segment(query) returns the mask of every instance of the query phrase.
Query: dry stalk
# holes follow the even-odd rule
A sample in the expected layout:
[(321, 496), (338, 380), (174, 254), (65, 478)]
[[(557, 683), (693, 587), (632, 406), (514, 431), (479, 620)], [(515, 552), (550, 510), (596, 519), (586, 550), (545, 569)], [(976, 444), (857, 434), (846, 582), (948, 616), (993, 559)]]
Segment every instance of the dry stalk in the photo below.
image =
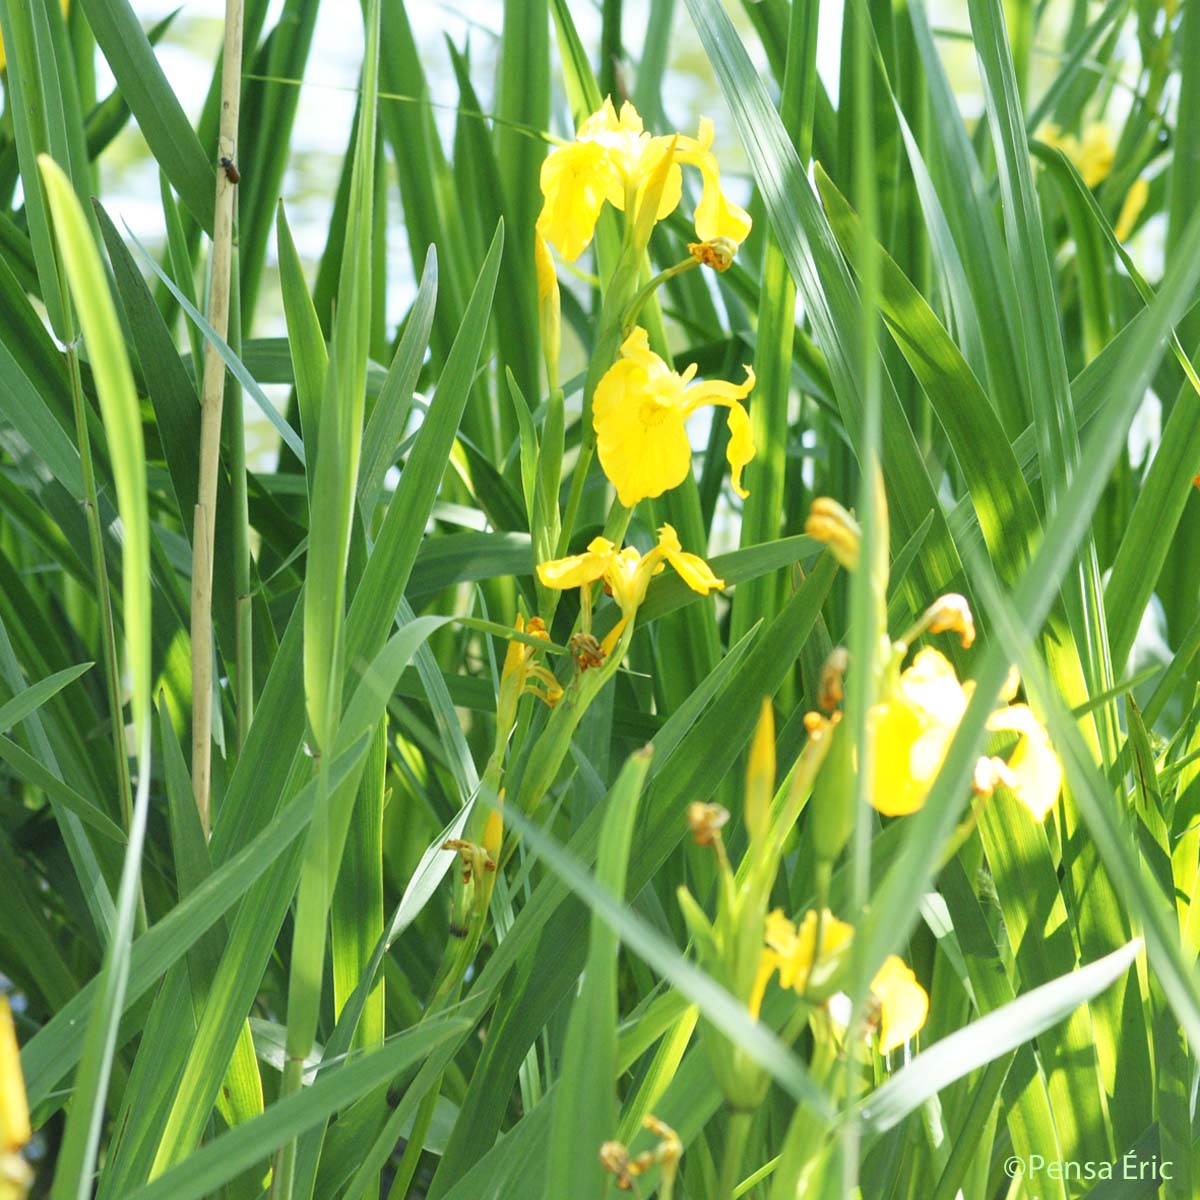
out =
[[(191, 611), (192, 706), (192, 787), (206, 837), (210, 826), (211, 747), (213, 688), (212, 580), (216, 502), (226, 365), (212, 343), (206, 345), (202, 386), (198, 500), (194, 515)], [(227, 338), (230, 312), (231, 270), (237, 168), (227, 169), (226, 164), (236, 164), (243, 42), (243, 0), (226, 0), (225, 34), (215, 198), (208, 322), (222, 339)]]

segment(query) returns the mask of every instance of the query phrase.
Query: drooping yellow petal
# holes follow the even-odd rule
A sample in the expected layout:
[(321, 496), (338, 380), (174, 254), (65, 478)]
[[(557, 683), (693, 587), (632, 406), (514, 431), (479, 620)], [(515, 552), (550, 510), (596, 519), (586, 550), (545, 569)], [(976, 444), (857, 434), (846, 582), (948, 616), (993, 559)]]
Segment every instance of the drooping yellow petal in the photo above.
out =
[(725, 586), (723, 580), (717, 577), (708, 564), (697, 555), (683, 551), (676, 532), (670, 524), (664, 524), (659, 531), (659, 547), (675, 570), (689, 587), (703, 595), (713, 590), (720, 590)]
[(589, 545), (586, 552), (539, 564), (537, 568), (539, 578), (544, 586), (560, 590), (564, 590), (583, 586), (602, 577), (615, 559), (615, 548), (610, 540), (598, 536)]
[(721, 188), (718, 163), (710, 148), (713, 140), (712, 120), (701, 118), (699, 136), (695, 139), (681, 138), (677, 157), (682, 161), (698, 167), (702, 178), (702, 194), (695, 211), (694, 222), (699, 240), (703, 242), (718, 238), (727, 238), (738, 244), (745, 240), (752, 226), (752, 220), (745, 210), (728, 199)]
[(1013, 731), (1021, 735), (1007, 765), (1012, 778), (1011, 788), (1017, 798), (1037, 821), (1042, 821), (1057, 800), (1062, 784), (1062, 767), (1044, 728), (1026, 704), (1014, 704), (998, 711), (989, 718), (988, 728), (994, 731)]
[(577, 141), (553, 150), (543, 162), (540, 173), (540, 183), (544, 198), (543, 207), (537, 223), (540, 234), (557, 248), (566, 261), (574, 262), (591, 242), (600, 212), (612, 189), (619, 184), (619, 176), (608, 149), (594, 141)]
[(887, 1053), (908, 1041), (923, 1027), (929, 1011), (929, 997), (909, 967), (898, 956), (889, 956), (872, 982), (871, 991), (880, 1007), (880, 1052)]
[(685, 411), (688, 416), (702, 406), (709, 405), (727, 408), (727, 421), (730, 437), (726, 453), (731, 469), (731, 482), (736, 493), (744, 499), (748, 494), (741, 482), (743, 469), (754, 457), (755, 452), (749, 415), (740, 402), (748, 396), (755, 386), (756, 378), (752, 367), (745, 366), (746, 380), (741, 386), (723, 381), (708, 381), (690, 386), (684, 394)]
[(622, 504), (631, 508), (644, 498), (653, 498), (682, 483), (690, 472), (691, 454), (680, 397), (682, 390), (681, 380), (644, 344), (645, 330), (635, 329), (622, 348), (623, 357), (606, 372), (597, 386), (593, 400), (593, 423), (597, 436), (597, 452), (603, 471), (613, 484)]
[(871, 803), (876, 810), (887, 816), (905, 816), (917, 811), (923, 806), (929, 790), (925, 779), (915, 777), (912, 767), (912, 747), (925, 731), (919, 714), (911, 705), (888, 699), (871, 708), (868, 720), (874, 755)]

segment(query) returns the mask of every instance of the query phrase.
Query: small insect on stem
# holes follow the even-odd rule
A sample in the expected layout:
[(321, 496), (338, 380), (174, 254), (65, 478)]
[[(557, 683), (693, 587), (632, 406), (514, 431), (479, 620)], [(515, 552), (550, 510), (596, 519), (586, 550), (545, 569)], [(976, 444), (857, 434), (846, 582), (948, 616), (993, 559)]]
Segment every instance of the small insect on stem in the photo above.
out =
[(224, 170), (226, 176), (230, 182), (236, 185), (240, 180), (241, 176), (237, 167), (231, 158), (224, 156), (220, 158), (220, 165)]

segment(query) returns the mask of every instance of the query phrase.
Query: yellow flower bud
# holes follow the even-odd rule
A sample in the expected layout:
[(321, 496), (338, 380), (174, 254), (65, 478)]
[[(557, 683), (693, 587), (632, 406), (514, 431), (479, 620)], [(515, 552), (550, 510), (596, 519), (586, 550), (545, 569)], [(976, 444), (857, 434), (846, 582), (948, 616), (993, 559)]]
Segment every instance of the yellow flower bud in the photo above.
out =
[(757, 839), (766, 836), (770, 823), (771, 805), (773, 800), (776, 768), (774, 723), (771, 697), (765, 697), (762, 703), (759, 720), (749, 754), (744, 799), (746, 824), (751, 838)]
[(561, 342), (561, 303), (560, 290), (554, 263), (546, 240), (539, 231), (535, 236), (535, 262), (537, 281), (540, 331), (543, 355), (546, 366), (549, 387), (552, 392), (558, 388)]
[[(509, 641), (502, 670), (497, 707), (497, 734), (500, 745), (506, 743), (516, 721), (518, 704), (522, 695), (532, 693), (553, 708), (562, 695), (562, 687), (550, 671), (534, 662), (539, 649), (526, 642), (514, 639)], [(531, 618), (527, 624), (519, 613), (514, 624), (515, 631), (548, 643), (549, 637), (544, 622), (538, 617)]]
[[(485, 829), (483, 841), (483, 849), (488, 858), (494, 862), (498, 860), (503, 839), (503, 814), (499, 807), (490, 812)], [(503, 803), (503, 790), (500, 795), (500, 802)]]

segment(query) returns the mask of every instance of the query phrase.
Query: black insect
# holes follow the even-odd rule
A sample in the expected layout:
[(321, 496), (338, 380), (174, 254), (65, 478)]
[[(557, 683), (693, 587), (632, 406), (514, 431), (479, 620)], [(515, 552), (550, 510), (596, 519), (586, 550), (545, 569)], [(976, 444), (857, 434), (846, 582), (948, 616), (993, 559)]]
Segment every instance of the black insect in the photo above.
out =
[(226, 156), (220, 158), (220, 166), (224, 169), (226, 176), (232, 184), (237, 184), (240, 180), (241, 176), (239, 171), (233, 160)]
[(465, 939), (468, 935), (468, 929), (452, 923), (449, 928), (451, 935), (459, 939)]

